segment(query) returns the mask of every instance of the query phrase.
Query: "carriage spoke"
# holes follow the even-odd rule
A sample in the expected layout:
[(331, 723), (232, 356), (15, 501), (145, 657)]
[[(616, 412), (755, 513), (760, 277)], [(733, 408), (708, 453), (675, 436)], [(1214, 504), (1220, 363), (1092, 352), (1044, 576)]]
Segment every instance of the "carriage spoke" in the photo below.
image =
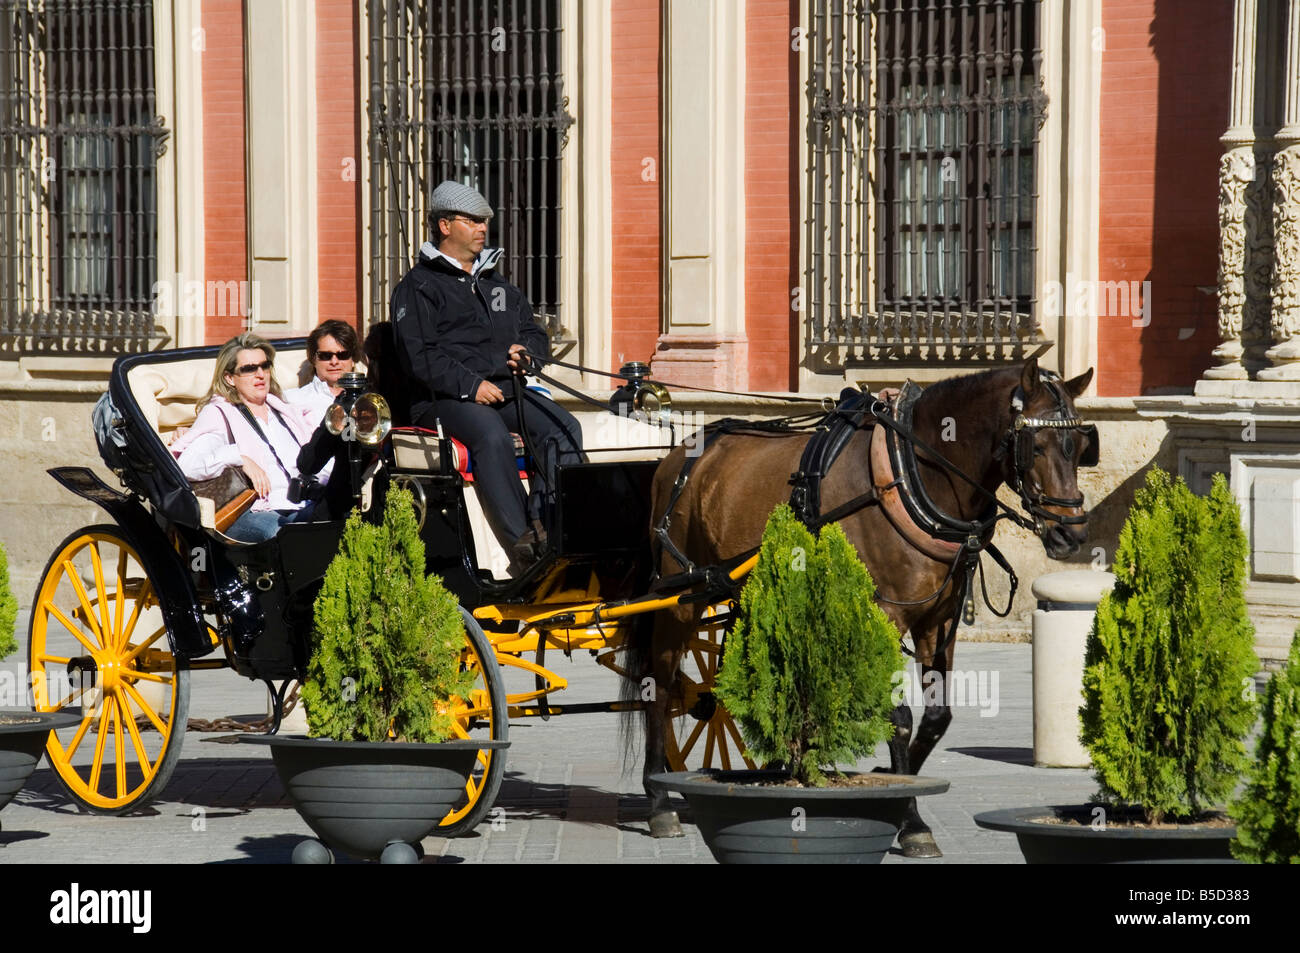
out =
[(82, 631), (68, 619), (58, 607), (47, 601), (43, 604), (43, 608), (57, 619), (92, 655), (100, 651), (100, 647), (92, 644)]
[(716, 733), (718, 741), (718, 746), (723, 770), (731, 771), (732, 767), (728, 742), (725, 730), (721, 730), (721, 726), (713, 724), (711, 719), (710, 729), (711, 733)]
[(126, 569), (127, 561), (125, 549), (119, 548), (117, 570), (117, 577), (115, 594), (114, 631), (122, 637), (119, 647), (126, 645), (123, 626), (123, 617), (125, 609)]
[(752, 770), (757, 769), (754, 761), (750, 758), (734, 721), (729, 718), (724, 721), (726, 730), (732, 737), (736, 746), (738, 755), (740, 755), (748, 769)]
[(171, 678), (157, 675), (157, 674), (140, 670), (133, 670), (120, 673), (124, 679), (139, 679), (169, 686), (172, 684)]
[(706, 723), (702, 721), (697, 721), (684, 743), (679, 746), (679, 752), (682, 758), (683, 768), (685, 767), (685, 760), (693, 749), (702, 731), (705, 727)]
[(82, 686), (75, 689), (66, 696), (50, 706), (48, 710), (57, 711), (71, 704), (84, 694), (88, 686)]
[(92, 720), (91, 716), (87, 715), (83, 719), (65, 751), (66, 758), (70, 760), (84, 738), (90, 726)]
[(129, 682), (123, 681), (123, 687), (154, 726), (160, 734), (166, 735), (166, 729), (160, 717), (139, 693), (135, 687)]
[(90, 776), (89, 787), (92, 792), (98, 793), (105, 745), (107, 738), (107, 722), (110, 709), (111, 699), (104, 699), (100, 708), (100, 715), (98, 720), (96, 744)]
[[(119, 643), (119, 650), (124, 650), (129, 644), (141, 612), (146, 605), (146, 594), (151, 592), (149, 584), (147, 580), (142, 589), (141, 596), (135, 600), (130, 617), (121, 632)], [(151, 644), (165, 629), (160, 629), (147, 644)], [(124, 661), (134, 658), (139, 649), (137, 649), (126, 657)]]
[[(79, 572), (70, 560), (64, 560), (62, 566), (65, 574), (70, 580), (75, 590), (83, 612), (86, 617), (86, 623), (100, 643), (100, 648), (108, 648), (104, 636), (100, 629), (87, 593), (81, 581)], [(77, 635), (65, 618), (61, 618), (65, 625)]]
[[(144, 642), (134, 647), (120, 659), (120, 664), (125, 665), (133, 661), (139, 654), (147, 649), (151, 646), (166, 632), (166, 628), (161, 628)], [(130, 624), (134, 627), (135, 622), (134, 617)]]
[(124, 715), (115, 695), (110, 699), (113, 703), (115, 728), (114, 734), (116, 796), (120, 798), (126, 793), (126, 772), (124, 726)]
[[(124, 712), (126, 716), (119, 720), (125, 722), (131, 741), (142, 770), (146, 776), (152, 769), (152, 765), (144, 747), (143, 742), (135, 722), (135, 718), (125, 700), (124, 693), (120, 691), (116, 694), (119, 711)], [(124, 792), (119, 790), (119, 796)]]
[(107, 592), (104, 582), (103, 567), (98, 542), (92, 542), (89, 548), (96, 590), (96, 599), (100, 612), (100, 630), (105, 649), (115, 647), (110, 644), (112, 633), (109, 622), (109, 610)]

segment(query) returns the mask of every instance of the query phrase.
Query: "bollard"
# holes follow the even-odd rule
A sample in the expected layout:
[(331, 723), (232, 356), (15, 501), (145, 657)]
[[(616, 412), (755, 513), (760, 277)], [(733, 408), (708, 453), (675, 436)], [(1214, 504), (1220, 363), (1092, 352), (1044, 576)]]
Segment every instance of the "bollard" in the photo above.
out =
[(1087, 767), (1090, 763), (1089, 755), (1079, 741), (1079, 708), (1083, 705), (1082, 684), (1086, 645), (1098, 601), (1114, 585), (1115, 575), (1088, 569), (1045, 574), (1033, 582), (1032, 591), (1038, 601), (1032, 622), (1033, 747), (1035, 765), (1039, 767)]

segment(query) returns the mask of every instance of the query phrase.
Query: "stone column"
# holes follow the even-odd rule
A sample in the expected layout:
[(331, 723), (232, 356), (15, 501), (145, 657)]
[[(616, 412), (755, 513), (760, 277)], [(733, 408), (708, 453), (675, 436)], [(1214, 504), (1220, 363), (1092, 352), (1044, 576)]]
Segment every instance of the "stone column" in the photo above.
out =
[(1300, 0), (1291, 0), (1286, 28), (1286, 47), (1284, 77), (1284, 118), (1276, 137), (1276, 149), (1272, 163), (1273, 202), (1272, 215), (1274, 250), (1273, 260), (1271, 337), (1273, 345), (1265, 354), (1273, 366), (1260, 371), (1259, 380), (1300, 381)]
[(667, 155), (664, 199), (666, 206), (666, 324), (653, 359), (653, 374), (666, 380), (698, 386), (742, 390), (748, 387), (748, 346), (745, 323), (745, 12), (744, 2), (700, 3), (689, 0), (668, 0), (664, 5), (666, 20), (665, 146)]
[(1267, 297), (1268, 286), (1259, 287), (1258, 269), (1250, 267), (1267, 242), (1267, 160), (1256, 151), (1262, 144), (1256, 141), (1254, 113), (1258, 0), (1235, 0), (1234, 45), (1230, 127), (1220, 139), (1226, 147), (1219, 166), (1219, 203), (1220, 259), (1218, 278), (1218, 320), (1221, 344), (1212, 352), (1218, 364), (1204, 372), (1206, 380), (1247, 380), (1252, 363), (1257, 368), (1262, 362), (1261, 350), (1268, 345), (1267, 326), (1261, 326), (1260, 296)]

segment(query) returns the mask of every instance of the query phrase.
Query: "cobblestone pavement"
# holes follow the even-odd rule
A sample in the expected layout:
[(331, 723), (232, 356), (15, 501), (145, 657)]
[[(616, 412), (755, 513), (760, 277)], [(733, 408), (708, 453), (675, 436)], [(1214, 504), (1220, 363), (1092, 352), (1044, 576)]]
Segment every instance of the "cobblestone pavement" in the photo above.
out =
[[(54, 774), (44, 765), (0, 817), (0, 863), (284, 863), (308, 829), (285, 798), (266, 748), (218, 742), (219, 736), (190, 731), (186, 736), (181, 761), (163, 796), (145, 811), (124, 818), (83, 815), (63, 793)], [(425, 841), (426, 860), (449, 863), (713, 863), (683, 804), (684, 838), (655, 841), (646, 832), (646, 800), (641, 791), (639, 758), (633, 757), (626, 772), (617, 715), (570, 715), (512, 723), (506, 776), (497, 804), (501, 809), (494, 824), (482, 824), (475, 835), (452, 840), (431, 837)], [(950, 780), (950, 792), (921, 800), (921, 808), (945, 854), (941, 860), (909, 860), (894, 852), (884, 862), (905, 864), (1020, 863), (1014, 836), (977, 829), (972, 818), (979, 811), (1022, 805), (1085, 801), (1095, 786), (1085, 770), (1034, 768), (1032, 762), (1030, 647), (1024, 644), (962, 644), (957, 649), (958, 668), (984, 679), (984, 690), (954, 710), (953, 724), (921, 773)], [(255, 720), (265, 712), (265, 690), (227, 671), (193, 673), (190, 718), (240, 717)], [(571, 681), (565, 700), (571, 703), (613, 697), (617, 691), (614, 675), (576, 655), (572, 664), (559, 660), (557, 670)], [(22, 664), (10, 660), (0, 668), (21, 675)], [(886, 762), (883, 746), (879, 758), (860, 763), (865, 768)]]

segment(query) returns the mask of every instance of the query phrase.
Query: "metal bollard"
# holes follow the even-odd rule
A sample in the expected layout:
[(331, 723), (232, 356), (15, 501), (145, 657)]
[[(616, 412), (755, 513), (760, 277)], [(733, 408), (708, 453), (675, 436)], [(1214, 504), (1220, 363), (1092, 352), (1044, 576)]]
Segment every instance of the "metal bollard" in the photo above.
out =
[(1115, 584), (1113, 573), (1090, 570), (1076, 570), (1045, 574), (1033, 582), (1032, 591), (1038, 602), (1032, 618), (1033, 746), (1035, 765), (1039, 767), (1087, 767), (1091, 763), (1088, 754), (1079, 741), (1079, 709), (1083, 703), (1082, 678), (1087, 640), (1099, 600)]

